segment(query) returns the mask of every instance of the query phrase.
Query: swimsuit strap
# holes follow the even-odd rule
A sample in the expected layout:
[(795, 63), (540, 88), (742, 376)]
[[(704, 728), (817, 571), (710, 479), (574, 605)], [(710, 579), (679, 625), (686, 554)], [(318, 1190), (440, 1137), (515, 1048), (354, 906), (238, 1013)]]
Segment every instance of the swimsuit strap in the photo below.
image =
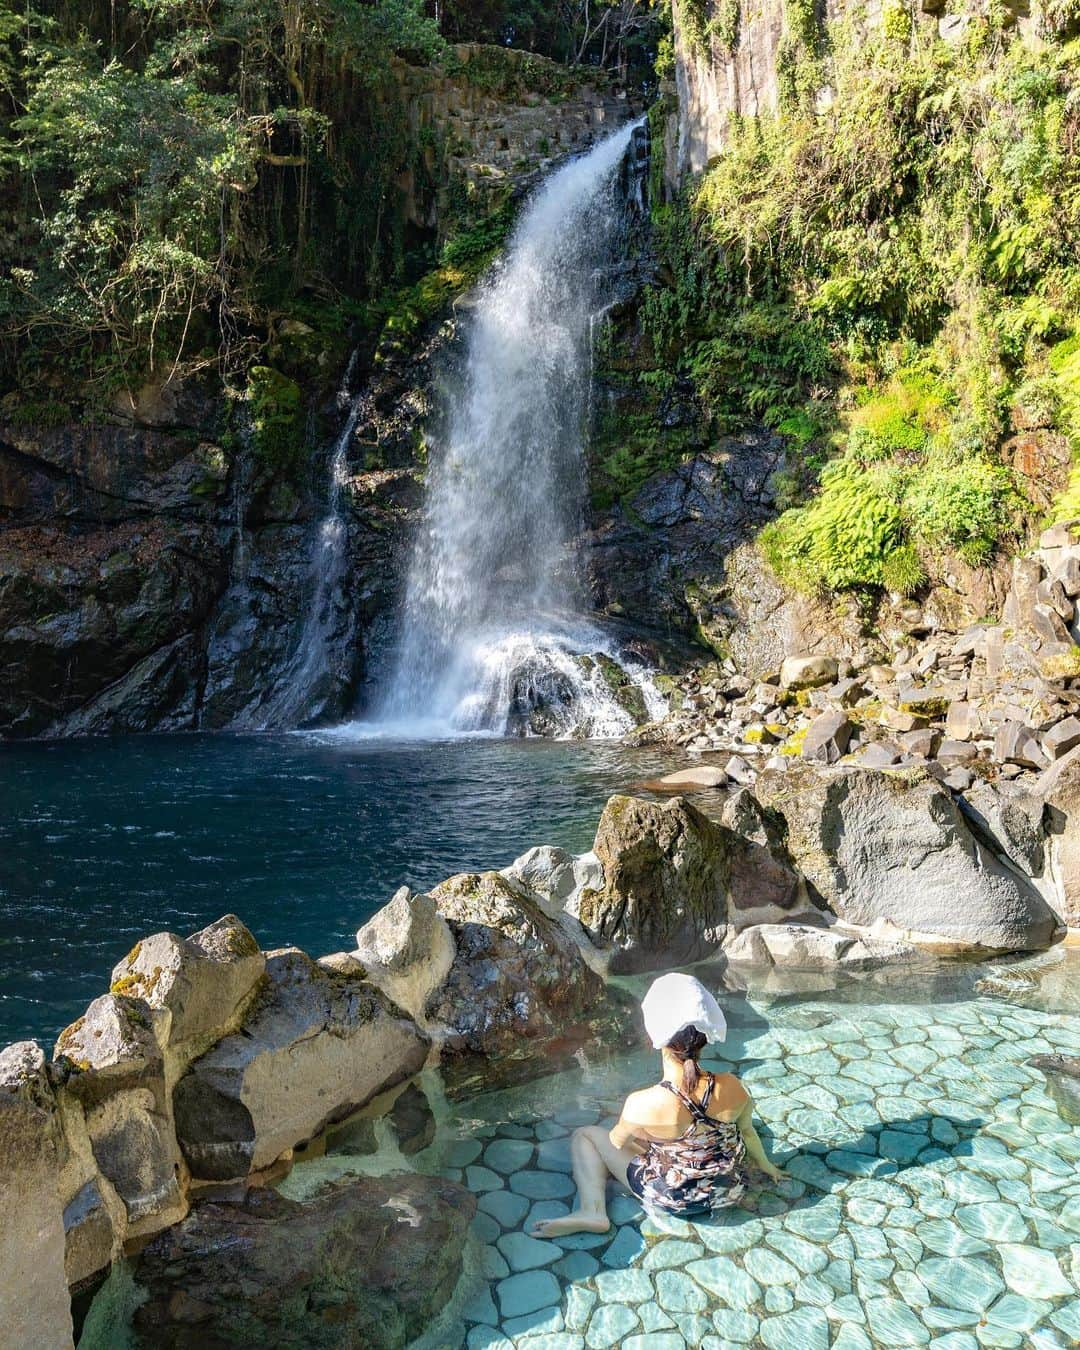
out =
[[(685, 1093), (667, 1080), (662, 1080), (660, 1085), (664, 1087), (678, 1097), (682, 1103), (696, 1120), (703, 1120), (715, 1124), (707, 1114), (701, 1104), (691, 1098)], [(708, 1096), (707, 1090), (706, 1101)]]

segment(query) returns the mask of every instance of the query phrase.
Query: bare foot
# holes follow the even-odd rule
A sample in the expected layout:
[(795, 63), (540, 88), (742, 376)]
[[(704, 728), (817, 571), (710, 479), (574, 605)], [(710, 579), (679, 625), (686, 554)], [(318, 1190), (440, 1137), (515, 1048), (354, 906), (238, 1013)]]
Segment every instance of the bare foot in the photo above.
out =
[(597, 1216), (578, 1212), (574, 1212), (563, 1217), (534, 1222), (530, 1230), (534, 1236), (551, 1238), (581, 1232), (605, 1233), (610, 1229), (610, 1221), (606, 1215)]

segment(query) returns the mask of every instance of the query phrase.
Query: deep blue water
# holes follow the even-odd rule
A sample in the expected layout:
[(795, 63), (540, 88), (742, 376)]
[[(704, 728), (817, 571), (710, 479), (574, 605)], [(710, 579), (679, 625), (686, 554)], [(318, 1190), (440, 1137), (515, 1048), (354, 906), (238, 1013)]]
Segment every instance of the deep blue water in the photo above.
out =
[(112, 967), (141, 936), (166, 928), (186, 935), (230, 910), (243, 918), (264, 947), (293, 943), (316, 955), (353, 946), (355, 929), (403, 884), (423, 889), (458, 871), (504, 866), (533, 843), (553, 843), (579, 851), (589, 846), (606, 796), (654, 770), (656, 756), (605, 743), (475, 740), (398, 744), (315, 735), (157, 737), (0, 746), (0, 1043), (35, 1036), (50, 1050), (56, 1034), (107, 988)]

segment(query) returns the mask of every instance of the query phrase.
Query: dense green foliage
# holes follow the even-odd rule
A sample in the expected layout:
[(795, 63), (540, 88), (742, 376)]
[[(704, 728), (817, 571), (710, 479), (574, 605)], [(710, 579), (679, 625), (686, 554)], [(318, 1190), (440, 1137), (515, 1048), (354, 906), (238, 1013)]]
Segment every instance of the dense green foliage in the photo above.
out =
[(3, 217), (13, 266), (0, 287), (4, 376), (17, 387), (52, 382), (69, 391), (84, 382), (91, 402), (106, 404), (115, 390), (216, 365), (228, 378), (256, 355), (272, 316), (297, 295), (371, 294), (400, 271), (404, 246), (393, 205), (394, 181), (414, 154), (390, 75), (393, 55), (428, 61), (444, 51), (439, 33), (415, 0), (215, 0), (127, 0), (104, 11), (91, 4), (67, 4), (57, 18), (30, 9), (5, 26), (4, 84), (10, 114), (0, 125)]
[[(401, 62), (432, 66), (501, 97), (563, 96), (599, 66), (643, 67), (655, 21), (641, 0), (549, 6), (476, 0), (434, 7), (421, 0), (113, 0), (106, 6), (91, 0), (0, 0), (0, 227), (8, 266), (0, 280), (0, 394), (4, 415), (19, 418), (29, 405), (55, 406), (57, 417), (109, 411), (141, 389), (206, 371), (237, 389), (252, 366), (302, 356), (305, 344), (276, 342), (282, 319), (298, 322), (316, 335), (306, 346), (341, 359), (351, 324), (366, 319), (377, 326), (424, 273), (443, 264), (468, 271), (506, 235), (510, 208), (498, 193), (459, 202), (444, 170), (451, 148), (438, 128), (412, 125)], [(565, 67), (529, 57), (510, 61), (495, 46), (464, 65), (447, 41), (461, 37), (521, 44), (572, 63)], [(407, 192), (426, 206), (441, 193), (438, 223), (412, 224), (404, 207)], [(295, 359), (289, 376), (306, 374)]]
[[(1036, 414), (1013, 424), (1055, 429), (1080, 443), (1080, 41), (1035, 49), (991, 21), (972, 21), (964, 43), (949, 45), (900, 6), (875, 36), (834, 24), (825, 38), (791, 0), (785, 58), (792, 72), (778, 115), (734, 122), (727, 149), (680, 200), (657, 209), (657, 237), (668, 284), (649, 296), (645, 315), (658, 366), (691, 376), (711, 425), (720, 431), (752, 416), (787, 433), (795, 464), (781, 488), (790, 507), (762, 538), (767, 556), (787, 582), (811, 589), (885, 586), (903, 594), (919, 589), (932, 559), (946, 549), (978, 565), (1025, 526), (1025, 502), (999, 451), (1016, 408), (1030, 404)], [(1078, 513), (1080, 476), (1053, 514)], [(832, 98), (814, 101), (825, 72)]]

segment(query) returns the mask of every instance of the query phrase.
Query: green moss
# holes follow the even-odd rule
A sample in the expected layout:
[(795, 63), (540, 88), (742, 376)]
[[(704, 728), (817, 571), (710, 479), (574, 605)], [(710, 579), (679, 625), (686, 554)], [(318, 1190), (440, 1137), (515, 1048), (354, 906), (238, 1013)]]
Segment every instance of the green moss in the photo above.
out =
[(295, 381), (269, 366), (254, 366), (248, 371), (247, 401), (256, 452), (265, 463), (276, 472), (288, 473), (296, 470), (304, 458), (306, 449), (303, 402), (300, 387)]
[(1040, 671), (1043, 677), (1048, 680), (1062, 680), (1076, 678), (1080, 678), (1080, 646), (1067, 651), (1040, 659)]
[(943, 718), (948, 712), (950, 700), (946, 698), (930, 698), (898, 703), (899, 711), (921, 718), (935, 720)]

